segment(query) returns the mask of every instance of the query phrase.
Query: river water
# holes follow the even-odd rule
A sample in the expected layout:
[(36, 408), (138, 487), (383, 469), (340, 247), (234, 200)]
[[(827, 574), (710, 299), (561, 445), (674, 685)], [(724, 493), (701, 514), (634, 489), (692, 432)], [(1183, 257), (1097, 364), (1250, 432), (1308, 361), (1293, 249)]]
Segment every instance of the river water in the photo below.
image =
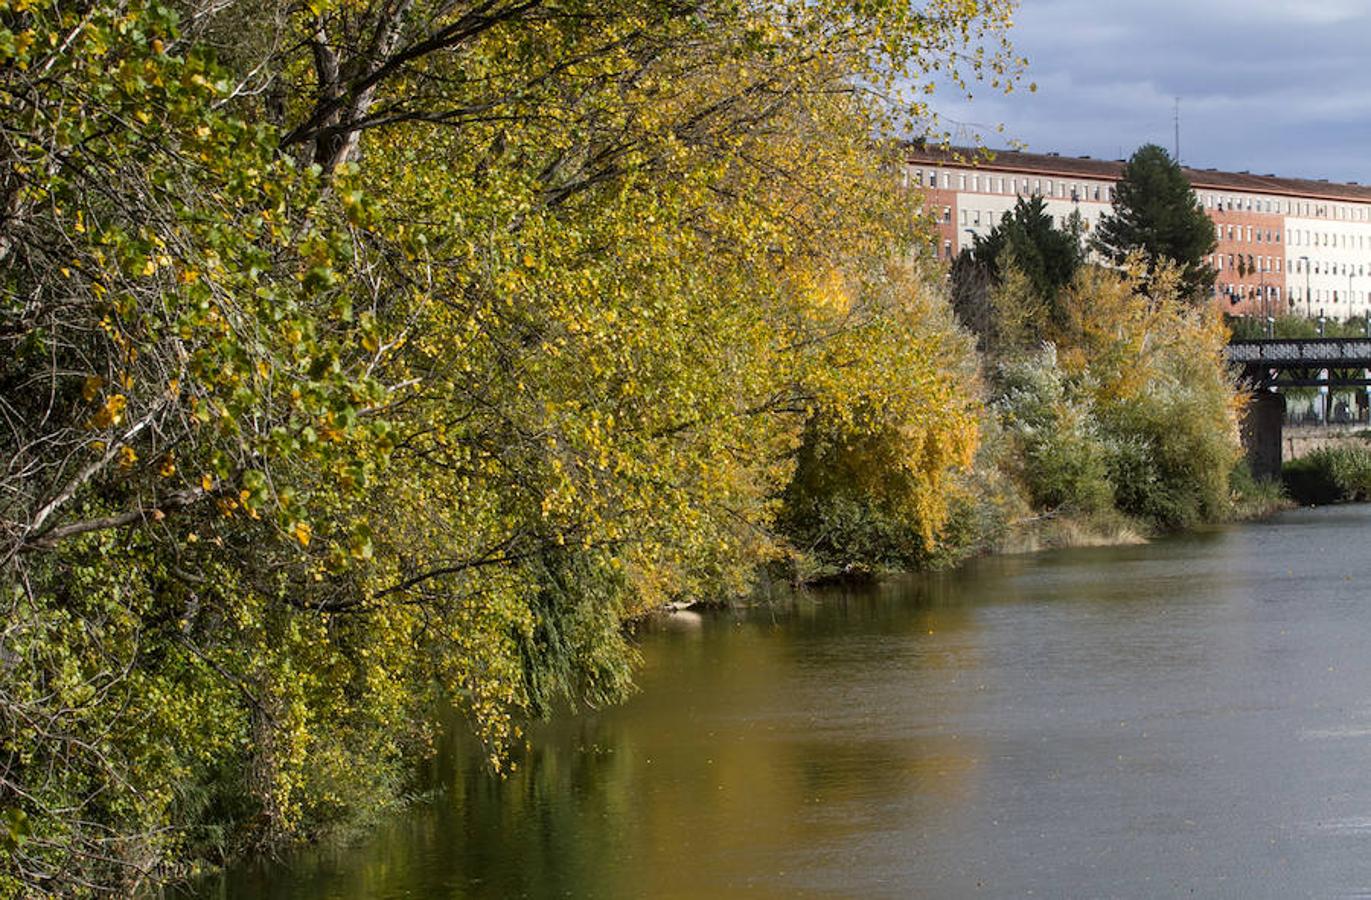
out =
[(904, 579), (862, 589), (815, 592), (779, 609), (679, 618), (642, 637), (641, 692), (624, 707), (558, 720), (535, 731), (535, 747), (512, 778), (497, 783), (459, 741), (434, 765), (447, 790), (437, 802), (408, 811), (355, 845), (311, 849), (282, 860), (239, 867), (205, 887), (205, 898), (585, 898), (1167, 896), (1289, 897), (1371, 896), (1371, 506), (1295, 511), (1272, 520), (1133, 547), (1079, 550), (985, 560), (955, 574)]

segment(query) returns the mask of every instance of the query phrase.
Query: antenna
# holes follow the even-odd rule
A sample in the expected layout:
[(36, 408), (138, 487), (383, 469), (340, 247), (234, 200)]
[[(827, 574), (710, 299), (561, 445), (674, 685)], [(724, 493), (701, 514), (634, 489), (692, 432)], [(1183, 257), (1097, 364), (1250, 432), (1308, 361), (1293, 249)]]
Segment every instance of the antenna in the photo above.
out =
[(1175, 152), (1174, 156), (1175, 162), (1179, 165), (1181, 161), (1180, 148), (1180, 103), (1181, 97), (1175, 97), (1174, 112), (1174, 143)]

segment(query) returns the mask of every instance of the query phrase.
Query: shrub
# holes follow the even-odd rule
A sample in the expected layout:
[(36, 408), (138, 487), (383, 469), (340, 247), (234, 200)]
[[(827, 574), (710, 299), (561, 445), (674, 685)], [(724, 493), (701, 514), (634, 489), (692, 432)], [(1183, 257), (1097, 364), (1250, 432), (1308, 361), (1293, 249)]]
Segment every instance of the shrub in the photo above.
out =
[(1036, 508), (1091, 513), (1108, 508), (1113, 502), (1113, 488), (1109, 479), (1107, 450), (1089, 393), (1070, 390), (1065, 374), (1057, 365), (1055, 348), (1046, 344), (1037, 356), (1000, 365), (998, 372), (1000, 388), (994, 406), (1013, 448), (1010, 465)]
[(1284, 465), (1282, 475), (1286, 490), (1294, 500), (1302, 504), (1325, 504), (1348, 501), (1364, 501), (1371, 497), (1371, 449), (1360, 447), (1337, 447), (1320, 449)]

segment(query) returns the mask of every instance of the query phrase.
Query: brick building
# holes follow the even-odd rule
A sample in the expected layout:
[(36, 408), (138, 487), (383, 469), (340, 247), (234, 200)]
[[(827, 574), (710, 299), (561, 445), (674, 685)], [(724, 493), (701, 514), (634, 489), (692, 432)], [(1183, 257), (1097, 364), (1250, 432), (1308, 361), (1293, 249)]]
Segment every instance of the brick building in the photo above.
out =
[[(1295, 314), (1343, 319), (1366, 313), (1371, 305), (1371, 186), (1201, 169), (1183, 168), (1196, 195), (1217, 229), (1218, 246), (1208, 261), (1217, 272), (1214, 302), (1235, 315)], [(1123, 162), (997, 150), (991, 158), (977, 158), (973, 151), (917, 148), (908, 149), (905, 186), (923, 192), (925, 205), (937, 223), (938, 256), (950, 259), (971, 242), (970, 234), (986, 235), (1019, 198), (1039, 193), (1058, 224), (1076, 213), (1088, 235), (1111, 209), (1113, 186), (1122, 173)]]

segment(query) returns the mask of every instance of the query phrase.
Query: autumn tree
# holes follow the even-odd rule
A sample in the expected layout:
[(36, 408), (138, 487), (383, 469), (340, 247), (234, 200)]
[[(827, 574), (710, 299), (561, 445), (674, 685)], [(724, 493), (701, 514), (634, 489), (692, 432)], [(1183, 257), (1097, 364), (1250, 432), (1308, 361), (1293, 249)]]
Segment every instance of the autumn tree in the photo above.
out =
[(921, 110), (887, 105), (889, 93), (971, 53), (974, 71), (1011, 80), (1017, 65), (1000, 43), (1010, 3), (760, 4), (482, 0), (470, 3), (180, 4), (106, 0), (79, 11), (10, 0), (0, 19), (0, 513), (4, 678), (0, 683), (0, 892), (130, 891), (208, 858), (315, 833), (382, 807), (404, 788), (407, 761), (430, 745), (434, 704), (451, 703), (468, 716), (498, 769), (521, 738), (521, 721), (561, 704), (598, 705), (624, 695), (634, 659), (623, 621), (671, 597), (727, 597), (747, 589), (757, 566), (789, 549), (775, 519), (809, 424), (819, 415), (856, 441), (882, 437), (882, 459), (905, 474), (894, 502), (935, 536), (950, 480), (976, 435), (937, 374), (910, 384), (908, 371), (936, 369), (947, 335), (898, 264), (915, 242), (907, 200), (890, 187), (890, 157), (871, 137)]

